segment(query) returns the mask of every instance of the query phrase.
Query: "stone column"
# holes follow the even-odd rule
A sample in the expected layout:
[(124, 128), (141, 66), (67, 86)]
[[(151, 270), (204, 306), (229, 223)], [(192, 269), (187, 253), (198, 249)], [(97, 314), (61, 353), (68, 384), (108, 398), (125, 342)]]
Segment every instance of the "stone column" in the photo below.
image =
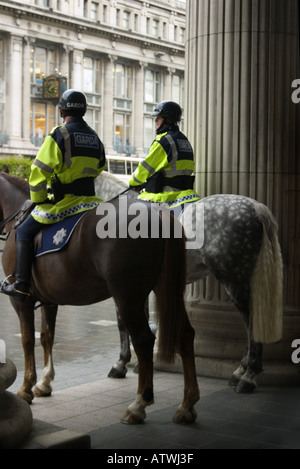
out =
[(13, 147), (21, 147), (22, 131), (22, 112), (19, 113), (15, 111), (20, 108), (20, 103), (22, 103), (22, 92), (23, 80), (19, 78), (23, 76), (23, 68), (22, 64), (23, 54), (23, 37), (12, 35), (10, 39), (11, 43), (10, 47), (11, 53), (7, 66), (10, 71), (8, 80), (9, 86), (12, 91), (7, 94), (10, 96), (10, 101), (7, 107), (8, 129), (8, 133), (11, 139), (10, 144)]
[[(299, 125), (300, 104), (296, 105), (291, 101), (293, 79), (300, 78), (299, 63), (299, 29), (298, 0), (203, 0), (199, 1), (187, 0), (186, 92), (186, 132), (193, 145), (196, 157), (196, 188), (202, 197), (216, 193), (235, 193), (252, 197), (266, 204), (277, 218), (284, 263), (284, 337), (282, 343), (265, 347), (264, 368), (268, 369), (267, 359), (276, 362), (283, 361), (284, 371), (294, 376), (297, 372), (291, 361), (291, 341), (300, 337), (300, 204)], [(187, 301), (191, 319), (196, 329), (196, 353), (198, 357), (197, 365), (199, 373), (228, 377), (234, 369), (233, 361), (241, 358), (245, 342), (244, 331), (242, 321), (219, 284), (211, 277), (194, 284), (188, 288)], [(272, 382), (283, 383), (283, 378), (276, 367)]]
[(138, 157), (144, 156), (143, 146), (144, 136), (144, 120), (142, 117), (144, 114), (144, 70), (148, 63), (143, 62), (139, 62), (135, 68), (135, 78), (134, 101), (134, 113), (133, 111), (134, 119), (134, 141), (133, 143), (136, 147), (136, 153)]
[(115, 153), (113, 149), (113, 109), (113, 66), (116, 59), (117, 61), (117, 56), (113, 56), (109, 55), (104, 61), (104, 67), (103, 96), (102, 104), (103, 127), (103, 142), (105, 145), (105, 150), (107, 155)]
[(26, 37), (24, 37), (23, 42), (23, 53), (24, 57), (23, 62), (23, 84), (22, 82), (23, 89), (23, 93), (22, 100), (23, 98), (22, 115), (22, 128), (23, 130), (22, 135), (25, 142), (26, 140), (26, 144), (30, 144), (31, 131), (30, 126), (30, 113), (31, 109), (30, 96), (30, 75), (28, 72), (28, 65), (30, 62), (30, 51), (31, 45), (30, 40)]

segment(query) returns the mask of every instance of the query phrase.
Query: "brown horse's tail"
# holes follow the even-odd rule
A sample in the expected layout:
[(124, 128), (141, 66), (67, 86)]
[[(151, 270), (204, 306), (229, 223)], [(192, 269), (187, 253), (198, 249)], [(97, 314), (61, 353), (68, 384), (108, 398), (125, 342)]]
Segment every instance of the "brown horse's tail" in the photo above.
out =
[(158, 345), (158, 359), (162, 361), (170, 363), (174, 361), (175, 353), (178, 349), (185, 330), (187, 316), (184, 303), (184, 296), (186, 281), (186, 262), (185, 239), (183, 227), (175, 217), (171, 216), (170, 223), (170, 235), (165, 238), (165, 252), (163, 265), (159, 280), (154, 290), (156, 297), (156, 308), (159, 334)]

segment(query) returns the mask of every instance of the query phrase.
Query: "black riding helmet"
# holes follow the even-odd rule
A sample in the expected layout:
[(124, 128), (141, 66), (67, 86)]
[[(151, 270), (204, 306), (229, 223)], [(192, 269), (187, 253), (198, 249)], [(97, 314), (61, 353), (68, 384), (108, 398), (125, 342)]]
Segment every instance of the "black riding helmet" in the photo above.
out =
[(175, 124), (179, 122), (180, 122), (182, 115), (182, 110), (180, 106), (175, 102), (171, 101), (161, 101), (155, 108), (152, 114), (152, 117), (160, 116), (166, 118), (171, 122)]
[(59, 107), (61, 111), (62, 116), (70, 115), (75, 116), (83, 116), (86, 112), (87, 106), (87, 102), (85, 94), (81, 92), (74, 89), (69, 89), (64, 92), (59, 103)]

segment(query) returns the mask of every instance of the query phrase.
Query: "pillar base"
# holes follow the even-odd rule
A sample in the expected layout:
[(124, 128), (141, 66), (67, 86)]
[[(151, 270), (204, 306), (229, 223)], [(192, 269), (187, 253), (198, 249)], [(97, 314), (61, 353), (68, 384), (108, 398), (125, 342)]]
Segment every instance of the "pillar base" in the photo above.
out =
[[(195, 302), (187, 303), (187, 310), (191, 323), (195, 330), (195, 339), (194, 343), (196, 370), (198, 376), (226, 379), (230, 379), (233, 373), (238, 367), (246, 349), (247, 341), (246, 331), (240, 313), (232, 306), (224, 304), (220, 305), (200, 305)], [(275, 344), (264, 345), (263, 358), (263, 372), (256, 377), (257, 385), (282, 386), (300, 385), (300, 364), (294, 364), (291, 359), (292, 352), (291, 343), (296, 338), (300, 338), (300, 315), (298, 311), (290, 309), (284, 312), (283, 339)], [(176, 356), (174, 364), (168, 364), (157, 361), (157, 353), (154, 352), (154, 367), (158, 370), (173, 372), (183, 372), (180, 356)]]

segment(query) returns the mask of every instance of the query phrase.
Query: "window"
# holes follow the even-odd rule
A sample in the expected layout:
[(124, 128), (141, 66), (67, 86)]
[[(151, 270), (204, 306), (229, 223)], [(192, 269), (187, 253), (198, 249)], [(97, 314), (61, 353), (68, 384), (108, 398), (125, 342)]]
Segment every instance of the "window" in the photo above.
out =
[(179, 42), (183, 44), (185, 43), (185, 29), (181, 27), (179, 29)]
[(150, 70), (151, 69), (146, 69), (145, 72), (145, 82), (144, 87), (145, 85), (144, 94), (144, 101), (147, 103), (158, 104), (156, 103), (160, 101), (160, 96), (159, 72)]
[(128, 154), (135, 153), (136, 149), (131, 144), (131, 114), (115, 112), (114, 115), (114, 150), (118, 153), (124, 153)]
[(87, 18), (88, 16), (88, 0), (84, 0), (83, 11), (83, 16)]
[(146, 69), (144, 79), (144, 146), (144, 152), (148, 153), (150, 146), (154, 139), (155, 131), (155, 125), (154, 120), (151, 116), (154, 107), (160, 100), (160, 75), (159, 71), (152, 70), (150, 69)]
[(107, 23), (108, 21), (107, 22), (108, 18), (108, 14), (107, 13), (108, 9), (107, 5), (103, 5), (102, 15), (102, 19), (103, 23)]
[(30, 126), (31, 128), (31, 140), (36, 146), (40, 146), (42, 144), (44, 139), (49, 133), (54, 126), (55, 112), (55, 106), (49, 102), (45, 103), (37, 102), (32, 102), (31, 105)]
[(120, 63), (116, 63), (114, 67), (114, 97), (119, 98), (125, 98), (130, 99), (132, 94), (132, 75), (131, 66), (125, 65)]
[(166, 39), (167, 39), (167, 23), (165, 22), (163, 22), (163, 38)]
[(91, 2), (91, 9), (90, 16), (91, 20), (96, 21), (98, 20), (98, 14), (99, 4), (95, 2)]
[(100, 94), (101, 79), (100, 68), (101, 68), (100, 64), (100, 60), (92, 57), (85, 56), (83, 60), (83, 92), (88, 93)]
[(137, 32), (138, 32), (139, 28), (139, 19), (138, 14), (134, 14), (134, 31)]
[(120, 14), (120, 9), (116, 9), (116, 25), (119, 26), (120, 26), (120, 16), (121, 12)]
[(184, 95), (184, 77), (180, 75), (174, 74), (172, 77), (172, 100), (176, 102), (182, 106), (183, 105)]
[(43, 78), (52, 74), (55, 73), (56, 69), (55, 50), (48, 49), (44, 47), (36, 47), (32, 48), (31, 53), (31, 67), (30, 71), (31, 77), (31, 83), (43, 84), (42, 83)]
[(100, 123), (100, 121), (101, 112), (98, 106), (94, 107), (89, 104), (88, 107), (87, 111), (84, 118), (88, 124), (90, 126), (97, 132), (100, 137), (101, 128)]
[(145, 153), (147, 154), (154, 139), (155, 133), (155, 121), (152, 117), (148, 116), (145, 116), (144, 119), (144, 148), (143, 148)]
[(124, 11), (123, 14), (123, 25), (122, 23), (123, 28), (127, 29), (126, 30), (130, 29), (130, 12), (126, 11)]
[(159, 29), (159, 20), (155, 19), (153, 19), (152, 24), (152, 35), (158, 37)]
[(132, 68), (130, 65), (119, 63), (114, 64), (114, 143), (114, 148), (117, 153), (124, 153), (128, 154), (135, 153), (136, 149), (132, 147), (131, 136), (131, 124), (132, 94)]
[(88, 104), (88, 109), (86, 115), (86, 120), (91, 127), (99, 134), (100, 133), (101, 97), (101, 61), (97, 58), (85, 56), (83, 62), (83, 90), (86, 95)]

